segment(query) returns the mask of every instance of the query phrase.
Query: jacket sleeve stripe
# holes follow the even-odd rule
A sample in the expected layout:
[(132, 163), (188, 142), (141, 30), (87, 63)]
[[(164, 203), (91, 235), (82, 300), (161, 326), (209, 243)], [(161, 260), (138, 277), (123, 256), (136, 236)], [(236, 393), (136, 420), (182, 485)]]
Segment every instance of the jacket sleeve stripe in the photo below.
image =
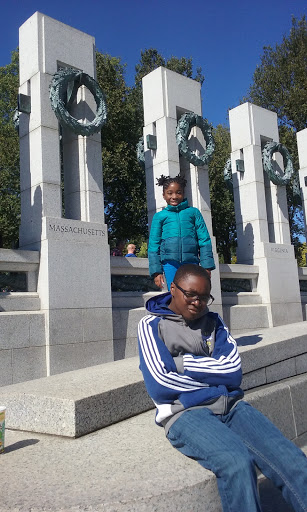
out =
[(206, 383), (195, 382), (191, 377), (180, 375), (175, 372), (168, 372), (161, 358), (159, 351), (153, 332), (151, 323), (158, 318), (150, 315), (143, 318), (139, 323), (138, 332), (140, 345), (146, 366), (152, 377), (157, 383), (168, 388), (180, 391), (192, 391), (203, 388), (208, 387)]
[(218, 359), (213, 357), (196, 357), (190, 354), (183, 355), (184, 365), (185, 370), (203, 373), (213, 374), (215, 373), (224, 374), (237, 372), (241, 367), (241, 362), (236, 343), (230, 334), (228, 329), (223, 322), (224, 329), (226, 333), (227, 338), (226, 339), (229, 345), (230, 350), (229, 354), (225, 355), (221, 355)]

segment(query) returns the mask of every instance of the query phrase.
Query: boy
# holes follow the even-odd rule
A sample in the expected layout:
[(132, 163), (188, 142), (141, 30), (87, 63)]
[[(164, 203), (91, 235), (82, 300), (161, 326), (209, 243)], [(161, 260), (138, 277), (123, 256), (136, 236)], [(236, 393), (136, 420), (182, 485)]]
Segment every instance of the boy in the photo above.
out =
[(164, 427), (170, 443), (185, 455), (196, 460), (204, 467), (215, 473), (224, 511), (260, 512), (261, 508), (257, 488), (256, 466), (281, 490), (286, 501), (298, 512), (307, 512), (307, 460), (303, 452), (290, 441), (263, 415), (242, 399), (243, 395), (240, 385), (242, 376), (240, 359), (235, 341), (230, 335), (227, 327), (217, 313), (209, 312), (208, 305), (212, 302), (210, 277), (204, 268), (188, 263), (177, 270), (169, 292), (152, 298), (146, 303), (149, 314), (140, 321), (138, 332), (140, 356), (140, 364), (147, 390), (157, 407), (156, 422)]

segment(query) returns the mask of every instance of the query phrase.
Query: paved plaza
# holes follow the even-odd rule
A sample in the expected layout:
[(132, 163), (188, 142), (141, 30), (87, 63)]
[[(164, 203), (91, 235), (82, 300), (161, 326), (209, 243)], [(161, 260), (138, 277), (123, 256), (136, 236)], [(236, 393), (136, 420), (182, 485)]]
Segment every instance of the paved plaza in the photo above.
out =
[[(152, 511), (161, 512), (166, 511), (205, 512), (219, 509), (215, 477), (209, 472), (200, 467), (197, 462), (188, 459), (172, 448), (165, 438), (163, 429), (154, 425), (154, 411), (150, 411), (77, 439), (32, 433), (6, 430), (6, 450), (1, 456), (1, 489), (0, 512), (145, 512)], [(286, 505), (280, 493), (267, 480), (260, 480), (260, 491), (264, 512), (291, 512), (292, 508)], [(307, 437), (300, 440), (307, 454)]]

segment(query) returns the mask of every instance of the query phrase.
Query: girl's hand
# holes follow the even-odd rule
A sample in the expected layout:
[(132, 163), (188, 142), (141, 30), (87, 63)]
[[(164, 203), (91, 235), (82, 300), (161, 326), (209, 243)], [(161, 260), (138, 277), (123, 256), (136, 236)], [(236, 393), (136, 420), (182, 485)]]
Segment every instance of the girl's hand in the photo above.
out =
[(154, 278), (154, 282), (156, 286), (162, 289), (164, 285), (163, 274), (157, 274)]

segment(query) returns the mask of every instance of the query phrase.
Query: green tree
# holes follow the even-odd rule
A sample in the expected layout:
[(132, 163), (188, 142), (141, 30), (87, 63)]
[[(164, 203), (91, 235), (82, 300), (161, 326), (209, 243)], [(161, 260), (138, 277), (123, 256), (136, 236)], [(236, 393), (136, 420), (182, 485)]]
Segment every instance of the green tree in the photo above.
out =
[(226, 186), (224, 178), (224, 168), (231, 151), (230, 144), (230, 134), (228, 128), (219, 124), (213, 131), (213, 135), (215, 140), (215, 151), (212, 159), (209, 165), (209, 177), (210, 191), (211, 207), (213, 227), (213, 233), (216, 238), (217, 250), (219, 257), (221, 263), (230, 263), (231, 259), (235, 252), (236, 242), (236, 231), (234, 207), (233, 196)]
[(253, 76), (253, 82), (250, 87), (247, 99), (258, 105), (277, 113), (280, 124), (288, 126), (297, 131), (301, 130), (307, 127), (307, 22), (304, 15), (300, 20), (292, 17), (292, 25), (289, 36), (284, 36), (281, 44), (276, 44), (275, 48), (268, 46), (263, 48), (264, 52), (261, 58), (261, 63), (256, 69)]
[[(148, 237), (146, 187), (145, 175), (136, 158), (136, 145), (142, 135), (143, 121), (143, 108), (141, 84), (141, 77), (159, 66), (163, 65), (188, 77), (192, 77), (193, 69), (192, 59), (172, 57), (166, 61), (154, 48), (142, 52), (140, 61), (136, 68), (135, 86), (127, 87), (125, 80), (125, 66), (119, 58), (96, 51), (97, 79), (107, 98), (108, 115), (106, 124), (102, 130), (102, 154), (106, 221), (108, 225), (111, 245), (118, 239), (130, 240), (140, 247)], [(6, 248), (18, 239), (18, 233), (20, 209), (19, 186), (19, 145), (18, 136), (13, 126), (12, 118), (16, 104), (18, 89), (18, 52), (13, 52), (11, 64), (0, 69), (0, 182), (1, 190), (0, 231)], [(204, 81), (201, 69), (197, 69), (195, 80)]]
[(200, 82), (202, 85), (204, 81), (204, 77), (202, 73), (202, 69), (200, 67), (196, 69), (196, 74), (193, 78), (193, 61), (192, 57), (188, 58), (183, 57), (179, 58), (172, 55), (169, 59), (165, 59), (156, 49), (151, 48), (141, 51), (141, 57), (139, 62), (135, 68), (136, 72), (135, 79), (135, 84), (141, 86), (141, 81), (143, 77), (155, 69), (161, 66), (165, 67), (173, 71)]
[(138, 163), (136, 156), (136, 145), (142, 133), (142, 123), (141, 115), (132, 90), (126, 86), (124, 75), (125, 67), (118, 58), (96, 52), (97, 79), (106, 96), (108, 112), (107, 122), (102, 131), (102, 151), (104, 186), (105, 208), (106, 223), (108, 224), (111, 245), (113, 245), (116, 239), (130, 240), (134, 241), (136, 237), (140, 235), (147, 236), (147, 213), (146, 204), (145, 173)]
[[(102, 131), (102, 150), (104, 185), (106, 219), (109, 229), (111, 245), (113, 245), (116, 239), (123, 239), (132, 241), (139, 247), (148, 238), (146, 187), (145, 172), (140, 166), (136, 157), (136, 145), (143, 133), (143, 103), (141, 81), (143, 76), (160, 66), (165, 66), (188, 77), (192, 77), (193, 69), (192, 59), (172, 57), (166, 61), (157, 50), (151, 48), (141, 53), (140, 62), (136, 65), (135, 86), (130, 88), (125, 85), (125, 67), (118, 58), (113, 57), (97, 52), (96, 56), (97, 72), (97, 79), (107, 98), (108, 112), (107, 122)], [(204, 81), (201, 69), (197, 69), (195, 80)]]
[(18, 72), (19, 68), (18, 51), (13, 51), (12, 56), (11, 63), (6, 66), (0, 68), (0, 236), (3, 247), (9, 248), (16, 244), (18, 237), (20, 210), (20, 184), (19, 161), (19, 142), (18, 135), (13, 124), (13, 117), (14, 111), (17, 105), (17, 99), (19, 76)]
[[(274, 49), (270, 46), (264, 47), (260, 65), (256, 69), (253, 76), (253, 82), (244, 101), (248, 101), (277, 113), (278, 117), (280, 136), (280, 140), (288, 149), (292, 155), (295, 171), (299, 169), (296, 139), (296, 132), (307, 127), (307, 19), (303, 15), (301, 19), (292, 18), (292, 25), (289, 36), (284, 36), (280, 45), (276, 44)], [(288, 207), (291, 238), (297, 255), (301, 244), (300, 237), (303, 232), (303, 214), (298, 198), (293, 192), (292, 183), (287, 188)]]

